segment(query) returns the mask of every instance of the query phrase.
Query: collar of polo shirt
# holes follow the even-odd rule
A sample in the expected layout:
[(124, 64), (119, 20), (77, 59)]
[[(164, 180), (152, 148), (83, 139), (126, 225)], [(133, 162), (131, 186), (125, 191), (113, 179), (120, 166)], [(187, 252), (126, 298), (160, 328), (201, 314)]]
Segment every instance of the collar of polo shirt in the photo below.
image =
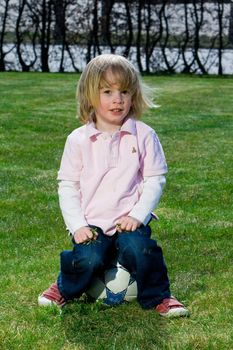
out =
[[(135, 119), (129, 118), (127, 118), (122, 125), (119, 131), (121, 133), (130, 133), (128, 134), (136, 135), (136, 126)], [(91, 122), (87, 124), (87, 131), (89, 138), (95, 137), (103, 133), (100, 130), (96, 129), (94, 122)]]

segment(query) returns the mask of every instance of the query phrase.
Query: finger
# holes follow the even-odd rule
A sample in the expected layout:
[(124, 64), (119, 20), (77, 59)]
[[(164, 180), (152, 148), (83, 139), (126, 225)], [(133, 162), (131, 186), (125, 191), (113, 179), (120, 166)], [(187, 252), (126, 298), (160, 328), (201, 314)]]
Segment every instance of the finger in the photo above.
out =
[(125, 222), (123, 228), (122, 226), (122, 230), (127, 231), (129, 231), (131, 226), (129, 222)]
[(75, 239), (76, 243), (78, 244), (82, 243), (83, 239), (82, 234), (80, 234), (76, 236)]
[(76, 240), (78, 244), (84, 243), (85, 242), (91, 239), (89, 238), (86, 230), (83, 231), (78, 233)]
[(79, 244), (78, 239), (77, 237), (74, 237), (74, 240), (76, 244)]
[(122, 218), (120, 228), (121, 226), (121, 230), (126, 230), (128, 223), (128, 218), (124, 218), (126, 217)]
[(74, 239), (75, 243), (79, 244), (80, 242), (80, 233), (76, 233), (74, 236)]
[(86, 238), (88, 239), (92, 239), (94, 235), (93, 234), (90, 229), (87, 229), (85, 232)]
[(131, 223), (131, 226), (130, 231), (135, 231), (137, 227), (136, 228), (136, 223), (132, 222), (134, 223)]
[(122, 223), (121, 226), (121, 232), (126, 230), (126, 223)]
[(79, 243), (83, 243), (89, 240), (89, 238), (86, 232), (83, 232), (81, 236), (81, 242)]
[(121, 225), (121, 231), (127, 231), (129, 226), (129, 222), (126, 220), (124, 220)]
[(133, 226), (132, 222), (129, 221), (126, 225), (126, 229), (125, 227), (126, 231), (132, 231), (132, 226)]

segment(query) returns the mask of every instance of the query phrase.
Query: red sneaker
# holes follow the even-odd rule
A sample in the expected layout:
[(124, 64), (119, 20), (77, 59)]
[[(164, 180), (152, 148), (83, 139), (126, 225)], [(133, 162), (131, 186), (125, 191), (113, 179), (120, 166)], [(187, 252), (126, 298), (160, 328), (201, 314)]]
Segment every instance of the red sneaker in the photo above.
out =
[(57, 283), (54, 283), (38, 297), (38, 302), (39, 306), (49, 306), (56, 305), (60, 307), (64, 306), (66, 303), (66, 302), (62, 295), (61, 295), (57, 285)]
[(168, 317), (186, 317), (190, 314), (186, 307), (181, 303), (174, 297), (171, 296), (170, 298), (165, 298), (155, 309), (155, 311), (159, 313), (161, 316)]

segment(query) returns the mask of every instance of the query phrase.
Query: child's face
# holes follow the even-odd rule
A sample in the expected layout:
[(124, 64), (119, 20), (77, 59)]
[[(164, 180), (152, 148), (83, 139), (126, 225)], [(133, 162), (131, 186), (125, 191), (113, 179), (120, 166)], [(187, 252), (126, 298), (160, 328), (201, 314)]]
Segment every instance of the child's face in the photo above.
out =
[(111, 72), (107, 72), (105, 77), (107, 82), (106, 86), (102, 86), (99, 91), (99, 104), (95, 110), (96, 122), (96, 126), (99, 130), (103, 131), (112, 132), (118, 130), (122, 124), (125, 118), (128, 114), (130, 110), (132, 103), (131, 93), (126, 90), (122, 90)]

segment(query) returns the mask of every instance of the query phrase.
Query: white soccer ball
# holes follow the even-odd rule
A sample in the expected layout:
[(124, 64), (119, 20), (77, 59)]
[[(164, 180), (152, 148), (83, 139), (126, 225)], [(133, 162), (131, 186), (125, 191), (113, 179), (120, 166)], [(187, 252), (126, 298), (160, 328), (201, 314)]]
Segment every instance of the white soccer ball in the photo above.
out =
[(137, 284), (135, 280), (125, 268), (117, 262), (111, 265), (103, 274), (93, 279), (92, 283), (86, 294), (95, 300), (102, 299), (106, 305), (115, 305), (120, 304), (126, 301), (130, 302), (137, 298)]

